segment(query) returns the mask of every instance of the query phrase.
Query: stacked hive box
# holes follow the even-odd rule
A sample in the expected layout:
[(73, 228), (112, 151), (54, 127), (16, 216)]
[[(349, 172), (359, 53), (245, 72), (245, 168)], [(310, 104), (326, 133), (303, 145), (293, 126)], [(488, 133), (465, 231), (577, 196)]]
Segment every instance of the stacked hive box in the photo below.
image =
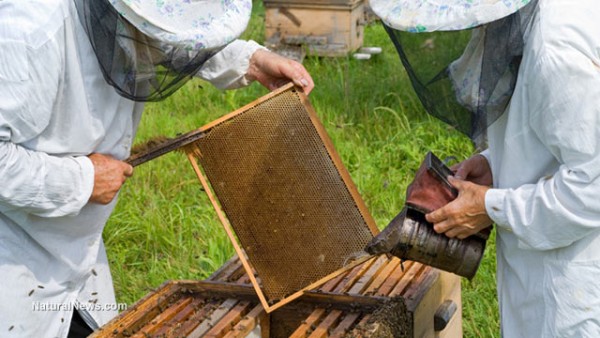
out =
[(400, 263), (399, 259), (380, 256), (368, 260), (282, 308), (268, 314), (264, 310), (249, 282), (248, 276), (237, 258), (232, 259), (206, 281), (180, 281), (168, 282), (148, 295), (94, 334), (93, 337), (275, 337), (461, 337), (462, 329), (460, 294), (460, 281), (457, 276), (431, 268), (415, 262)]
[(328, 1), (322, 0), (264, 0), (266, 10), (265, 27), (267, 44), (277, 46), (283, 45), (292, 46), (305, 46), (309, 54), (321, 56), (344, 56), (362, 46), (365, 21), (365, 6), (363, 0), (332, 0)]

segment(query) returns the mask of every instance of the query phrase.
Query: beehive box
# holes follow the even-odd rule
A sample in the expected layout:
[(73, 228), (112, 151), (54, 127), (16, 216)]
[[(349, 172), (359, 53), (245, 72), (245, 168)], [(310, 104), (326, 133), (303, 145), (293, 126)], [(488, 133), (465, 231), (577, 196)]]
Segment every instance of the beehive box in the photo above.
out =
[(343, 56), (362, 47), (365, 22), (365, 6), (363, 0), (333, 0), (329, 1), (319, 0), (302, 0), (298, 1), (288, 0), (264, 0), (266, 11), (265, 23), (266, 41), (270, 47), (284, 46), (304, 46), (309, 54), (320, 56)]
[(232, 259), (205, 281), (170, 281), (149, 294), (91, 336), (96, 338), (103, 337), (259, 337), (263, 338), (296, 337), (444, 337), (453, 338), (462, 336), (460, 281), (457, 276), (414, 262), (405, 262), (401, 265), (399, 259), (380, 256), (371, 259), (344, 273), (282, 308), (270, 313), (265, 311), (249, 282), (249, 278), (238, 258)]

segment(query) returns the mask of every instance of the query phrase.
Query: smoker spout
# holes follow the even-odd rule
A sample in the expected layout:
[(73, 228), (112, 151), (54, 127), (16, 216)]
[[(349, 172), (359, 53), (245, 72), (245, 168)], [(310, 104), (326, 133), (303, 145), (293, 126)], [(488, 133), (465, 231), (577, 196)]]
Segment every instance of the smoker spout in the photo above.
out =
[(386, 228), (372, 239), (370, 243), (365, 247), (365, 251), (372, 255), (378, 255), (386, 253), (391, 253), (394, 249), (399, 243), (401, 239), (400, 238), (403, 223), (405, 219), (407, 210), (405, 207), (389, 224)]

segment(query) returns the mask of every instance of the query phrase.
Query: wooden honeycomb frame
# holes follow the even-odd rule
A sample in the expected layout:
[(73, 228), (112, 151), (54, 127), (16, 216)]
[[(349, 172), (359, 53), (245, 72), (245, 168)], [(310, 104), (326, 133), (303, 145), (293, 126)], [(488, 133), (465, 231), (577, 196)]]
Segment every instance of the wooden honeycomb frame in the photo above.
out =
[(259, 99), (199, 129), (206, 136), (186, 148), (187, 155), (251, 281), (265, 310), (270, 312), (301, 296), (305, 291), (316, 287), (370, 257), (360, 252), (378, 230), (332, 143), (304, 93), (290, 84)]

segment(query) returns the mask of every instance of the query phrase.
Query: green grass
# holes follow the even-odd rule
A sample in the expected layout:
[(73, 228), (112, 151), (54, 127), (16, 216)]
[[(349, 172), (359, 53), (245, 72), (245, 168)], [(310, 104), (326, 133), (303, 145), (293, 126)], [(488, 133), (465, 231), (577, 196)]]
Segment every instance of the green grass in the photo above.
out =
[[(404, 202), (404, 191), (427, 151), (431, 150), (441, 157), (453, 155), (460, 159), (468, 157), (474, 151), (469, 139), (425, 114), (412, 89), (396, 53), (381, 26), (375, 23), (366, 28), (365, 45), (382, 46), (384, 52), (367, 61), (358, 61), (351, 58), (307, 58), (304, 64), (314, 78), (316, 85), (310, 99), (379, 227), (383, 228), (399, 211)], [(121, 191), (119, 203), (106, 228), (104, 235), (115, 284), (118, 301), (131, 304), (167, 280), (184, 279), (204, 279), (231, 257), (234, 252), (187, 159), (180, 153), (171, 153), (139, 167)], [(265, 94), (267, 90), (255, 84), (241, 90), (221, 92), (198, 79), (187, 84), (171, 97), (160, 103), (148, 104), (136, 139), (138, 143), (157, 135), (172, 136), (196, 128)], [(491, 237), (481, 268), (473, 281), (463, 281), (463, 324), (465, 337), (499, 337), (495, 285), (494, 237)], [(262, 8), (259, 1), (255, 7), (256, 13), (244, 37), (263, 42)]]

